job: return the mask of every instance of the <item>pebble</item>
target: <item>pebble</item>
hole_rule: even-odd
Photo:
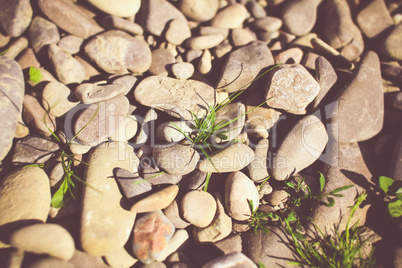
[[[192,147],[178,144],[173,144],[170,143],[158,146],[153,149],[153,157],[157,166],[168,173],[172,175],[185,175],[191,172],[195,169],[200,157],[197,151],[195,151]]]
[[[337,100],[337,104],[327,108],[328,116],[332,120],[328,130],[330,137],[341,143],[347,143],[368,140],[377,134],[383,128],[384,112],[384,99],[379,59],[375,52],[370,51],[365,54],[360,62],[360,66],[356,72],[352,80],[343,90],[340,94]],[[362,112],[356,113],[356,109]]]
[[[176,62],[174,55],[167,49],[160,48],[152,51],[152,61],[148,71],[153,75],[164,76],[168,76],[170,68],[170,66]]]
[[[117,84],[124,85],[126,90],[123,93],[123,95],[127,95],[133,88],[137,80],[138,79],[134,76],[130,75],[125,75],[117,78],[112,81],[112,84]]]
[[[133,231],[133,235],[132,248],[134,255],[141,261],[146,264],[152,263],[160,256],[175,232],[175,228],[166,216],[160,211],[154,211],[144,215],[140,218],[136,220]]]
[[[219,6],[219,1],[217,0],[184,0],[180,2],[179,8],[182,13],[188,18],[192,20],[202,22],[211,20],[216,14],[218,10]]]
[[[79,250],[75,250],[73,257],[68,262],[73,264],[75,268],[107,268],[111,266],[106,265],[101,257],[97,257],[89,254],[85,252]]]
[[[186,20],[185,16],[173,5],[169,2],[164,0],[150,0],[142,3],[142,7],[138,15],[139,24],[143,27],[145,31],[157,36],[161,36],[167,24],[171,21],[175,19]]]
[[[212,58],[211,54],[209,50],[204,50],[204,51],[200,59],[198,64],[198,68],[197,68],[199,72],[200,73],[204,75],[208,75],[210,72],[212,68]]]
[[[43,169],[35,166],[30,167],[23,167],[15,169],[2,178],[0,182],[0,208],[2,212],[0,215],[0,226],[4,227],[7,224],[19,221],[26,221],[45,222],[49,214],[51,198],[49,179]],[[10,202],[12,202],[12,206],[10,206]]]
[[[251,162],[248,167],[249,171],[249,175],[251,179],[255,182],[261,182],[265,180],[269,175],[267,169],[267,165],[268,153],[269,143],[268,139],[262,139],[260,140],[259,140],[254,149],[255,156],[253,160]]]
[[[211,242],[216,242],[221,240],[227,237],[231,233],[232,229],[232,221],[230,217],[226,214],[220,198],[216,198],[216,205],[217,207],[215,216],[211,223],[207,226],[203,228],[197,227],[199,226],[194,227],[193,232],[195,240],[200,243]],[[199,214],[205,214],[204,212]]]
[[[254,1],[249,1],[246,3],[246,7],[250,13],[253,18],[258,19],[266,16],[267,15],[265,10],[263,6],[259,3],[258,2],[253,0]]]
[[[382,77],[388,80],[398,83],[402,84],[402,67],[398,65],[388,64],[390,63],[381,62],[381,73]]]
[[[219,172],[217,173],[226,172],[231,172],[240,170],[247,166],[254,158],[254,153],[252,149],[246,145],[240,142],[233,144],[226,148],[211,155],[210,156],[210,160],[206,158],[202,159],[198,164],[198,170],[205,172]]]
[[[135,73],[142,73],[148,70],[151,65],[152,56],[151,51],[147,43],[139,38],[136,38],[124,32],[117,30],[110,30],[97,35],[90,40],[85,46],[85,53],[96,65],[107,73],[118,74],[127,74],[127,69]],[[126,55],[130,55],[130,57],[126,57]]]
[[[176,45],[180,45],[187,39],[191,37],[191,33],[190,29],[186,20],[180,19],[173,19],[172,21],[168,22],[167,29],[165,35],[166,40],[170,43]],[[204,1],[201,2],[204,3]]]
[[[302,36],[310,32],[313,28],[316,22],[317,14],[317,8],[321,1],[311,0],[291,0],[286,2],[283,7],[282,14],[282,18],[284,27],[288,32],[297,36]]]
[[[120,125],[118,129],[116,129],[115,133],[110,136],[109,137],[110,140],[115,141],[123,142],[127,142],[135,136],[137,132],[138,126],[138,124],[136,116],[132,115],[128,115]]]
[[[223,139],[217,136],[214,137],[214,142],[219,143],[230,141],[234,139],[241,133],[245,123],[245,111],[246,113],[245,105],[241,103],[230,103],[220,109],[216,113],[216,121],[219,125],[221,121],[223,125],[229,123],[227,126],[220,128],[217,132],[227,136],[227,139]]]
[[[55,73],[59,81],[65,85],[75,83],[81,83],[85,78],[85,69],[78,60],[74,58],[69,54],[56,45],[51,43],[48,50],[48,55]]]
[[[224,39],[222,35],[218,34],[212,34],[210,35],[205,35],[189,38],[186,42],[187,47],[191,48],[190,49],[198,51],[203,50],[209,49],[215,47],[221,43]]]
[[[45,254],[68,261],[73,256],[75,248],[74,241],[69,232],[58,224],[46,223],[42,224],[36,224],[21,228],[10,234],[10,245],[28,252],[32,252],[36,254]]]
[[[14,151],[12,156],[12,160],[13,164],[32,164],[36,163],[39,164],[44,163],[51,158],[53,154],[54,154],[60,149],[58,144],[51,140],[42,137],[38,137],[29,135],[24,138],[17,141],[15,145]]]
[[[211,224],[212,220],[214,219],[217,208],[217,205],[214,197],[210,193],[201,191],[190,191],[184,195],[181,201],[180,208],[184,219],[192,224],[197,227],[204,228]]]
[[[282,109],[290,113],[297,114],[304,114],[306,113],[305,109],[314,99],[318,94],[320,90],[320,86],[311,74],[300,64],[282,64],[270,73],[270,78],[267,86],[266,97],[268,106],[278,109]]]
[[[151,108],[146,113],[144,117],[143,122],[139,122],[140,126],[140,129],[135,140],[136,145],[137,144],[145,144],[150,136],[153,134],[151,130],[155,129],[155,123],[158,117],[158,115],[155,110]]]
[[[214,246],[224,253],[224,254],[228,254],[234,252],[241,252],[242,250],[242,239],[240,235],[236,233],[231,233],[230,235],[223,239],[214,243]]]
[[[156,134],[159,139],[163,141],[172,142],[178,142],[186,138],[186,137],[182,132],[186,133],[189,136],[192,131],[193,133],[194,126],[191,122],[187,121],[168,121],[170,122],[165,122],[159,125],[156,130]],[[178,128],[175,127],[177,126]]]
[[[59,27],[70,34],[74,35],[81,38],[85,39],[104,30],[84,11],[78,6],[71,1],[55,0],[39,0],[38,3],[40,10],[54,23]]]
[[[145,161],[143,161],[142,166],[143,171],[142,172],[143,176],[146,181],[152,185],[169,184],[176,184],[180,182],[183,176],[179,175],[172,175],[168,173],[164,172],[161,172],[159,168],[157,167],[154,168]]]
[[[128,170],[120,168],[116,168],[114,172],[114,176],[121,189],[124,196],[129,200],[131,200],[136,197],[140,195],[148,192],[152,190],[152,187],[150,183],[139,176],[138,173],[134,173]]]
[[[268,32],[274,32],[279,30],[282,26],[282,20],[278,18],[270,16],[267,16],[256,19],[252,24],[254,28],[255,27],[258,30]]]
[[[128,253],[124,247],[122,247],[105,256],[105,259],[108,264],[112,267],[132,267],[138,260],[136,259]]]
[[[107,16],[103,19],[102,24],[105,29],[112,30],[112,29],[124,31],[130,34],[135,35],[143,35],[143,30],[141,26],[140,25],[123,18],[111,15]]]
[[[229,216],[236,220],[240,221],[244,221],[250,219],[251,213],[249,202],[252,201],[253,203],[254,209],[257,209],[259,204],[259,195],[255,185],[254,185],[253,181],[240,171],[238,171],[229,174],[226,180],[225,185],[225,207]]]
[[[82,38],[72,35],[67,35],[60,39],[59,43],[58,41],[58,46],[67,52],[71,54],[76,54],[80,51],[81,47],[81,46],[84,41]]]
[[[141,0],[88,0],[90,3],[99,9],[106,13],[114,15],[120,17],[128,17],[133,16],[137,13],[140,8],[141,4]]]
[[[130,210],[133,212],[138,213],[142,213],[151,212],[156,210],[160,210],[165,208],[171,204],[178,194],[179,188],[177,185],[171,185],[150,195],[142,199],[131,206]]]
[[[168,242],[166,246],[163,250],[159,257],[156,258],[157,261],[163,261],[169,256],[173,253],[174,253],[183,245],[188,241],[189,237],[188,232],[185,230],[176,230],[172,237],[171,238]]]
[[[210,26],[201,26],[199,27],[200,35],[214,35],[218,34],[222,35],[225,41],[227,41],[226,39],[228,38],[229,34],[229,29],[225,28],[214,27]],[[241,29],[240,27],[239,29]]]
[[[30,44],[33,49],[35,53],[44,54],[45,50],[47,49],[47,45],[53,44],[57,44],[60,39],[60,35],[56,25],[53,23],[41,17],[37,16],[32,20],[29,30],[29,38]]]
[[[136,214],[127,210],[129,207],[125,200],[123,199],[117,184],[113,178],[114,174],[113,172],[116,167],[123,168],[133,172],[137,172],[139,160],[133,151],[133,148],[124,143],[110,142],[98,147],[92,149],[86,161],[89,164],[86,169],[85,178],[86,183],[92,187],[83,187],[81,207],[80,238],[82,249],[93,256],[104,256],[124,246],[128,239],[135,220]]]
[[[275,63],[275,64],[286,63],[300,63],[303,57],[303,52],[300,48],[296,47],[295,47],[283,51],[277,54],[274,59]]]
[[[252,82],[263,69],[273,64],[274,60],[272,54],[266,44],[260,41],[255,41],[248,45],[231,52],[225,61],[222,69],[222,73],[218,80],[216,87],[218,91],[223,91],[231,93],[241,89],[244,90],[249,86],[248,83]]]
[[[160,110],[165,112],[172,116],[179,118],[183,118],[186,120],[191,120],[192,118],[190,111],[199,116],[203,116],[210,105],[214,106],[216,99],[216,93],[214,88],[205,83],[194,80],[181,80],[167,77],[149,76],[140,82],[134,90],[134,97],[140,104]]]
[[[85,104],[90,104],[97,103],[102,101],[106,101],[115,97],[122,95],[127,90],[124,85],[118,84],[113,84],[99,85],[88,83],[82,83],[75,88],[74,93],[78,100]]]
[[[16,59],[22,70],[28,69],[32,66],[38,69],[40,68],[40,64],[37,59],[33,50],[34,49],[29,48],[25,48],[18,56],[17,59]]]
[[[21,36],[14,40],[6,51],[3,55],[10,59],[13,59],[19,55],[20,53],[21,52],[28,47],[28,42],[27,38]]]
[[[0,133],[0,163],[9,151],[11,149],[14,136],[23,102],[25,89],[23,72],[16,61],[0,55],[0,90],[2,93],[0,97],[0,129],[3,129]]]
[[[274,206],[279,206],[282,204],[284,204],[289,197],[288,193],[284,190],[273,190],[265,199],[271,206],[276,207]]]
[[[65,261],[58,258],[48,257],[44,257],[46,258],[41,258],[38,260],[33,261],[28,267],[29,268],[44,268],[49,267],[68,268],[72,268],[76,267],[74,265],[70,263]]]
[[[396,60],[402,60],[402,50],[399,44],[400,44],[401,37],[402,33],[402,23],[398,23],[400,24],[396,25],[389,35],[383,40],[381,49],[383,53],[384,54],[389,57]]]
[[[56,128],[56,123],[53,116],[49,115],[42,107],[39,103],[36,98],[30,95],[25,95],[24,98],[23,103],[22,116],[23,120],[29,128],[31,132],[35,132],[42,135],[46,136],[50,136],[52,131],[53,133]]]
[[[252,42],[257,40],[257,37],[255,33],[253,32],[248,28],[236,28],[238,29],[234,29],[231,31],[231,35],[230,37],[233,43],[234,47],[241,47],[249,44]]]
[[[47,111],[53,116],[58,117],[62,116],[80,103],[77,101],[70,101],[72,93],[70,89],[62,83],[54,81],[51,81],[44,87],[42,95],[42,104],[46,111]]]
[[[225,255],[221,257],[215,259],[202,266],[202,268],[230,268],[234,267],[251,268],[257,268],[257,265],[245,255],[243,253],[239,252],[234,252]]]
[[[233,29],[240,27],[246,19],[250,17],[250,15],[244,5],[238,4],[232,4],[225,7],[226,8],[220,10],[212,20],[211,22],[211,26],[216,27],[222,28]]]
[[[73,130],[76,135],[80,131],[81,131],[77,137],[77,141],[85,145],[95,146],[102,142],[116,131],[123,122],[122,118],[125,118],[129,108],[129,100],[124,96],[119,96],[107,101],[89,105],[89,106],[81,110],[74,123]]]
[[[368,38],[374,38],[383,32],[387,29],[394,24],[386,5],[384,0],[374,0],[362,9],[359,12],[356,17],[356,21],[358,25],[364,34]]]
[[[268,182],[267,182],[260,184],[258,191],[259,195],[259,199],[261,199],[266,195],[268,195],[272,193],[273,191],[273,189],[271,185],[270,186]]]
[[[99,75],[100,73],[98,70],[85,60],[77,55],[75,55],[74,58],[80,62],[80,64],[84,67],[85,71],[85,80],[89,80],[92,77]]]
[[[312,103],[312,105],[313,109],[314,109],[319,106],[322,101],[333,86],[336,82],[338,78],[338,77],[333,67],[329,61],[324,57],[320,56],[316,59],[315,64],[315,78],[320,86],[321,89],[319,93]]]
[[[310,165],[316,161],[324,150],[328,140],[328,136],[325,125],[314,115],[307,115],[300,120],[288,133],[279,147],[273,161],[272,175],[277,180],[285,180],[295,173],[297,173]]]
[[[304,56],[302,60],[301,59],[301,64],[306,68],[309,70],[315,71],[315,62],[320,55],[317,54],[312,52],[307,52]]]
[[[181,182],[181,187],[185,188],[183,189],[194,190],[199,190],[204,184],[206,179],[207,173],[201,171],[197,169],[192,172],[184,176]]]
[[[31,22],[33,11],[29,0],[18,0],[12,1],[2,0],[0,3],[1,8],[0,13],[0,25],[4,31],[6,35],[13,37],[18,37],[27,29]]]
[[[183,229],[189,226],[191,224],[190,223],[184,220],[179,210],[179,206],[175,198],[171,204],[164,209],[164,211],[163,211],[167,218],[169,219],[176,229]]]

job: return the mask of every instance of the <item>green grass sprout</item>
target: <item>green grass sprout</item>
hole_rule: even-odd
[[[34,82],[32,83],[37,83],[41,81],[43,77],[41,72],[40,69],[34,68],[36,67],[31,66],[29,70],[29,77],[30,81]]]

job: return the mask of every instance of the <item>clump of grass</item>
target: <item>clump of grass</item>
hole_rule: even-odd
[[[379,176],[379,185],[380,189],[384,192],[388,200],[388,210],[391,217],[396,218],[401,217],[402,215],[402,187],[397,187],[397,189],[393,189],[395,184],[394,183],[395,181],[391,178],[383,176]]]

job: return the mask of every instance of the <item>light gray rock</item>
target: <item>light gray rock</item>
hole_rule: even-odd
[[[56,122],[53,116],[47,113],[39,103],[36,98],[30,95],[24,95],[22,115],[23,122],[29,127],[31,133],[37,133],[41,135],[48,136],[52,136],[51,132],[54,132],[56,128]]]
[[[381,49],[383,53],[384,54],[389,57],[396,60],[401,60],[402,58],[402,52],[401,48],[398,44],[400,43],[402,32],[402,23],[399,23],[383,41],[382,44]]]
[[[113,80],[112,79],[112,84],[117,84],[124,85],[126,89],[126,91],[124,91],[123,95],[127,95],[133,88],[137,80],[138,79],[134,76],[130,75],[123,75],[125,76],[121,76]]]
[[[338,77],[333,67],[329,61],[324,57],[320,56],[316,59],[315,64],[315,77],[320,86],[320,90],[321,89],[319,93],[312,103],[312,105],[313,109],[317,107],[318,107],[321,102],[325,97],[332,87],[336,82]]]
[[[192,172],[184,176],[181,182],[181,187],[183,187],[183,189],[194,190],[200,190],[200,189],[204,184],[206,180],[207,173],[197,169]]]
[[[122,197],[117,184],[113,177],[113,170],[118,167],[137,172],[139,160],[133,151],[133,148],[123,143],[110,142],[93,149],[87,159],[88,166],[85,175],[85,181],[92,187],[83,187],[80,229],[80,239],[82,248],[88,253],[95,256],[104,256],[115,250],[124,246],[128,239],[135,220],[136,214],[128,210],[128,205]]]
[[[97,35],[88,42],[85,47],[85,53],[96,65],[106,72],[116,74],[124,74],[128,72],[127,70],[136,73],[142,73],[148,70],[151,64],[151,51],[147,43],[139,38],[136,38],[124,32],[117,30],[112,30]],[[126,56],[130,54],[130,58]]]
[[[312,164],[320,157],[322,152],[323,152],[328,141],[328,136],[324,124],[314,115],[308,115],[299,121],[288,133],[279,147],[273,161],[272,175],[277,180],[285,180],[295,173],[297,173]]]
[[[174,19],[168,23],[167,28],[165,35],[166,40],[170,43],[176,45],[180,45],[187,39],[191,37],[191,31],[186,20],[178,19]]]
[[[138,127],[137,117],[133,115],[127,115],[124,120],[116,130],[115,133],[110,136],[109,137],[110,140],[115,141],[126,142],[133,138],[136,135]]]
[[[73,264],[75,268],[105,268],[109,267],[103,260],[101,257],[97,257],[89,254],[85,252],[79,250],[75,250],[73,257],[69,261],[69,263]]]
[[[270,32],[278,31],[281,28],[282,24],[282,20],[278,18],[270,16],[265,16],[255,20],[252,25],[257,29],[261,31]]]
[[[248,83],[252,82],[263,69],[273,64],[274,60],[272,54],[266,44],[260,41],[256,41],[248,45],[238,49],[230,53],[225,62],[222,69],[223,70],[216,87],[218,91],[223,91],[231,93],[241,89],[247,89]]]
[[[306,34],[310,32],[314,26],[316,22],[317,14],[317,8],[321,1],[311,0],[291,0],[286,2],[283,7],[282,14],[283,23],[285,28],[288,32],[297,36],[301,36]]]
[[[388,28],[394,24],[386,5],[384,0],[376,0],[371,2],[366,6],[360,10],[356,17],[356,21],[365,36],[369,38],[373,38],[377,36],[383,32]]]
[[[152,185],[169,184],[175,184],[179,183],[183,176],[179,175],[172,175],[163,171],[162,173],[158,167],[153,167],[146,162],[144,161],[142,164],[142,172],[144,180],[145,180]]]
[[[160,48],[152,51],[152,61],[148,71],[153,75],[166,76],[170,73],[170,66],[176,62],[175,58],[173,54],[169,49]]]
[[[248,28],[236,28],[238,29],[234,29],[231,31],[230,38],[235,48],[236,47],[241,47],[247,45],[252,42],[257,40],[257,36],[256,35],[253,31]]]
[[[130,211],[137,213],[143,213],[152,212],[158,210],[164,209],[170,205],[176,197],[180,188],[176,185],[171,185],[163,189],[153,193],[150,195],[145,197],[137,202],[131,206]]]
[[[184,0],[180,2],[179,8],[182,13],[187,17],[192,20],[201,22],[211,20],[216,14],[218,10],[219,6],[219,1],[217,0]]]
[[[179,210],[179,206],[176,200],[174,200],[171,204],[164,209],[164,211],[163,211],[167,218],[169,219],[176,229],[183,229],[190,225],[190,223],[184,220]]]
[[[246,110],[244,104],[240,103],[230,103],[225,106],[216,112],[216,124],[223,124],[221,125],[227,124],[227,126],[220,128],[217,132],[217,134],[221,133],[227,137],[226,139],[218,136],[213,136],[215,143],[220,143],[230,141],[236,138],[242,132],[245,122],[245,114]]]
[[[199,116],[204,116],[209,109],[210,105],[214,106],[216,102],[216,93],[214,88],[205,83],[194,80],[180,80],[167,77],[149,76],[142,81],[134,90],[134,97],[140,104],[166,112],[170,115],[179,118],[183,118],[186,120],[191,120],[192,118],[190,111]]]
[[[42,94],[42,104],[46,111],[49,111],[50,114],[56,117],[62,116],[73,108],[80,103],[78,101],[74,101],[73,95],[70,89],[62,83],[54,81],[50,81],[44,88]]]
[[[229,268],[233,267],[252,268],[256,268],[257,266],[255,263],[242,253],[240,252],[234,252],[215,259],[212,261],[202,266],[202,268]]]
[[[60,39],[59,32],[56,25],[49,21],[39,16],[35,16],[30,26],[29,31],[29,37],[30,43],[35,53],[43,53],[46,46],[52,44],[56,44]]]
[[[109,30],[114,30],[112,29],[124,31],[133,35],[143,35],[143,30],[141,26],[140,25],[123,18],[111,15],[110,16],[106,16],[102,21],[102,26]]]
[[[258,192],[254,184],[251,179],[247,177],[244,173],[239,171],[230,173],[226,180],[225,185],[225,207],[229,216],[230,216],[236,220],[242,221],[250,219],[251,213],[249,202],[251,200],[253,203],[254,209],[257,209],[259,204],[259,197]]]
[[[303,51],[298,47],[293,47],[282,51],[277,54],[274,59],[275,60],[275,64],[286,63],[299,63],[302,61],[303,55]]]
[[[212,34],[210,35],[205,35],[193,37],[187,40],[186,43],[187,47],[188,47],[193,50],[198,51],[209,49],[215,47],[221,43],[224,39],[223,35],[217,34]]]
[[[39,164],[44,163],[52,157],[59,149],[59,145],[52,140],[45,138],[28,135],[24,138],[17,141],[13,154],[12,159],[13,164],[35,164],[35,163]]]
[[[267,168],[267,164],[269,143],[268,139],[260,139],[254,148],[255,157],[254,158],[251,162],[248,167],[249,171],[249,177],[255,182],[261,182],[263,181],[269,176]]]
[[[21,35],[28,27],[31,22],[33,11],[29,0],[18,0],[12,1],[2,0],[0,3],[1,8],[0,13],[0,25],[7,35],[13,37],[17,37]]]
[[[212,20],[211,22],[211,26],[223,28],[234,29],[240,27],[246,19],[250,17],[250,15],[244,5],[235,3],[236,4],[231,4],[220,10]]]
[[[3,93],[0,97],[0,119],[0,127],[2,130],[0,133],[0,162],[5,157],[11,148],[18,120],[21,112],[25,89],[24,79],[22,71],[20,67],[16,61],[3,56],[0,56],[0,91]]]
[[[78,100],[85,104],[90,104],[108,100],[121,95],[127,90],[124,85],[119,84],[115,84],[99,85],[88,83],[82,83],[75,88],[74,93]]]
[[[77,54],[80,50],[82,44],[84,40],[82,38],[72,35],[67,35],[60,39],[58,46],[67,52],[71,54]]]
[[[287,192],[284,190],[278,189],[274,189],[266,198],[266,202],[267,200],[269,204],[274,207],[274,206],[278,206],[285,203],[289,196]]]
[[[189,136],[192,131],[193,133],[194,126],[191,121],[172,121],[168,122],[165,122],[161,124],[157,127],[156,133],[158,138],[163,141],[172,142],[178,142],[186,138],[186,137],[182,132],[186,133]]]
[[[128,17],[132,16],[136,14],[140,8],[141,4],[141,0],[116,0],[118,1],[110,0],[89,0],[90,3],[99,9],[106,13],[121,17]]]
[[[190,191],[184,195],[181,201],[180,206],[181,211],[184,219],[192,224],[197,227],[204,228],[211,224],[212,220],[214,219],[217,208],[217,204],[214,197],[210,193],[201,191]]]
[[[296,114],[304,114],[306,113],[305,109],[314,99],[318,94],[320,90],[320,86],[317,82],[303,66],[299,64],[284,64],[271,71],[266,91],[266,97],[268,106],[278,109],[282,109],[288,112]]]

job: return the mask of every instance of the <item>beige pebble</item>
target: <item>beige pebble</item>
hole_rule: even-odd
[[[138,213],[152,212],[152,211],[164,209],[165,208],[172,203],[178,193],[179,189],[180,188],[176,185],[172,185],[168,187],[154,193],[144,198],[133,205],[130,210],[133,212]]]
[[[303,55],[303,51],[299,48],[298,47],[294,47],[283,51],[276,55],[274,59],[275,63],[275,64],[284,63],[300,63],[302,59]]]
[[[190,49],[198,51],[212,48],[220,44],[224,39],[222,35],[218,34],[213,34],[215,35],[207,35],[190,38],[186,43],[186,44]]]
[[[19,55],[24,49],[28,47],[28,39],[22,36],[17,39],[10,45],[8,49],[4,54],[4,56],[7,56],[8,58],[13,59]]]
[[[181,63],[176,63],[172,65],[172,71],[175,77],[179,79],[186,79],[190,78],[193,75],[194,71],[194,65],[188,62],[179,62]]]
[[[229,33],[229,29],[225,28],[214,27],[210,26],[202,26],[204,27],[200,27],[200,34],[203,35],[208,35],[221,34],[224,38],[225,39],[228,37]]]
[[[210,50],[205,50],[202,55],[198,65],[198,71],[202,74],[206,75],[207,74],[211,71],[212,67],[212,60],[211,53],[208,51]]]
[[[231,38],[233,43],[235,47],[238,47],[246,45],[256,40],[257,38],[255,34],[253,32],[246,28],[236,28],[238,29],[233,29],[231,33]]]
[[[220,27],[230,29],[234,29],[240,27],[246,19],[250,17],[250,15],[247,10],[243,5],[239,4],[233,4],[226,7],[217,13],[217,14],[213,19],[211,23],[212,26],[216,27]]]
[[[282,26],[282,22],[279,18],[268,16],[265,17],[257,19],[253,22],[253,26],[259,30],[261,30],[267,32],[271,32],[278,31]]]
[[[232,51],[233,47],[232,46],[228,40],[226,40],[221,43],[221,44],[214,48],[214,54],[218,59],[221,58],[231,51]]]
[[[171,21],[170,21],[167,27],[166,33],[165,36],[166,39],[169,43],[177,45],[182,45],[183,41],[191,37],[191,33],[190,29],[186,20],[179,19],[175,19]]]

